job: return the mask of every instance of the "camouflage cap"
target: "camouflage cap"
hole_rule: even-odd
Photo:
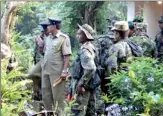
[[[159,23],[163,23],[163,16],[161,16],[158,22]]]
[[[147,23],[137,23],[136,26],[137,29],[147,29]]]
[[[83,31],[88,39],[93,40],[95,38],[93,36],[95,33],[94,29],[89,25],[87,24],[85,24],[81,26],[78,24],[79,28]]]
[[[122,31],[127,31],[129,28],[128,22],[124,21],[120,21],[116,22],[114,26],[111,30],[112,30],[115,31],[113,30]]]

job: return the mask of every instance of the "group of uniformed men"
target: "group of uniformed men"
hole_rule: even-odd
[[[140,46],[143,56],[154,58],[158,58],[161,63],[163,60],[163,16],[161,16],[158,22],[159,26],[161,30],[156,36],[155,40],[150,38],[149,37],[146,32],[147,30],[147,25],[144,23],[135,22],[117,21],[114,26],[111,30],[114,32],[114,36],[115,42],[109,44],[112,46],[107,46],[108,50],[100,54],[97,52],[95,46],[91,43],[94,39],[95,32],[92,27],[87,24],[82,25],[78,25],[78,30],[76,34],[76,39],[82,44],[78,52],[76,59],[68,71],[69,65],[70,57],[72,53],[70,41],[69,37],[60,31],[61,25],[61,20],[53,18],[48,18],[48,21],[43,22],[40,24],[43,29],[42,34],[36,38],[35,61],[36,66],[32,70],[29,75],[33,80],[35,84],[36,88],[41,87],[41,93],[42,97],[38,97],[38,91],[35,91],[34,99],[41,100],[42,98],[44,106],[47,111],[51,111],[55,109],[56,105],[58,109],[55,111],[60,115],[61,111],[63,111],[65,106],[64,102],[66,99],[66,95],[68,101],[75,100],[75,105],[71,109],[72,114],[76,116],[95,116],[95,94],[97,89],[102,82],[100,81],[106,80],[101,78],[99,72],[99,65],[106,70],[102,74],[107,77],[119,70],[122,70],[126,68],[121,65],[121,63],[132,61],[134,57],[134,54],[132,48],[126,40],[130,40]],[[66,82],[69,72],[71,74],[70,83],[70,87],[66,88]],[[60,83],[55,86],[54,85],[57,79],[61,79]],[[105,88],[101,88],[103,92],[107,94],[107,85]],[[69,89],[69,93],[66,93],[66,89]],[[41,74],[41,77],[39,81],[36,77],[40,77]],[[107,52],[107,56],[102,54]],[[53,115],[50,112],[49,115]],[[98,56],[100,58],[95,58]],[[103,61],[99,60],[103,59]]]

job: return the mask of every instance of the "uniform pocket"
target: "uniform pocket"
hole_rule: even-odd
[[[60,60],[60,61],[49,62],[48,66],[49,64],[49,69],[48,69],[51,74],[61,74],[61,73],[63,69],[63,65],[64,65],[63,61]]]

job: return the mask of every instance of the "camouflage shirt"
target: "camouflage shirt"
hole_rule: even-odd
[[[95,57],[95,49],[93,45],[93,44],[90,43],[92,42],[87,42],[85,43],[81,46],[80,51],[79,51],[81,55],[80,56],[81,65],[83,69],[83,74],[79,82],[80,83],[84,85],[89,85],[87,84],[91,81],[90,80],[93,76],[94,71],[96,70],[96,66],[94,61]]]
[[[107,72],[109,75],[118,69],[119,69],[123,68],[121,67],[121,63],[127,62],[131,60],[132,58],[132,52],[130,46],[123,40],[118,41],[116,44],[114,44],[109,50],[109,56],[105,62],[105,64],[107,68],[107,71],[109,72]]]
[[[159,32],[156,36],[155,40],[157,48],[158,53],[158,57],[162,62],[163,60],[163,33],[161,32]]]
[[[152,41],[152,39],[148,37],[149,36],[144,33],[142,33],[136,36],[130,37],[130,40],[135,43],[139,45],[140,46],[141,46],[143,53],[144,56],[153,58],[156,57],[157,54],[156,45],[154,41],[153,39]]]
[[[83,85],[88,86],[89,86],[89,83],[96,69],[96,66],[94,61],[95,57],[95,51],[94,51],[95,49],[92,43],[91,42],[87,42],[83,44],[78,52],[78,56],[70,68],[70,72],[72,76],[71,85],[70,85],[73,90],[73,94],[75,92],[77,85],[78,87]]]

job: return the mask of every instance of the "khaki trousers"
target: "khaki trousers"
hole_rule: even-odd
[[[57,85],[58,86],[53,87],[53,84],[56,79],[60,78],[63,67],[63,62],[61,61],[57,61],[53,62],[48,62],[43,65],[42,66],[42,82],[41,80],[42,84],[41,82],[42,88],[42,97],[44,104],[46,110],[53,110],[53,106],[52,108],[53,105],[56,110],[56,108],[59,109],[57,110],[58,114],[60,112],[58,110],[63,110],[62,111],[64,110],[64,105],[66,104],[64,104],[66,93],[65,91],[66,87],[65,88],[66,84],[66,81],[63,80],[62,82]]]

